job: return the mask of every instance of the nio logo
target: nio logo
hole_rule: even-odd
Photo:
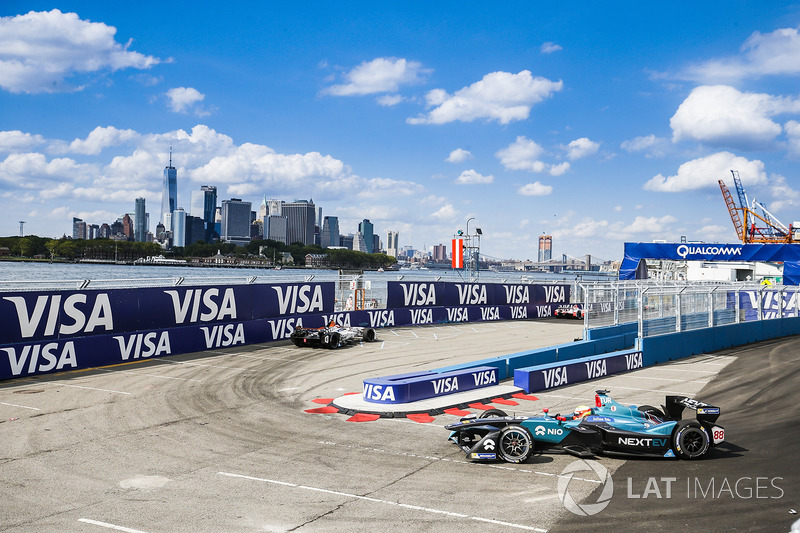
[[[589,516],[594,515],[602,511],[608,505],[613,494],[613,480],[605,467],[601,464],[595,461],[589,460],[576,460],[569,464],[561,473],[558,478],[557,489],[559,499],[566,509],[577,515],[584,516]],[[603,490],[599,496],[596,503],[578,504],[569,492],[569,485],[573,478],[575,472],[593,472],[603,486]]]
[[[495,442],[491,439],[486,439],[484,442],[483,446],[485,450],[494,450],[495,448]]]
[[[534,432],[536,436],[544,436],[545,434],[550,435],[556,435],[560,436],[564,433],[563,429],[559,428],[546,428],[540,425],[535,428]]]

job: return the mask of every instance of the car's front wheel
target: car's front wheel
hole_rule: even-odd
[[[673,432],[673,444],[674,450],[677,456],[684,459],[696,459],[702,457],[709,450],[709,438],[705,429],[698,423],[694,421],[681,421],[676,426]]]
[[[501,431],[499,439],[499,448],[498,450],[500,458],[509,463],[521,463],[526,461],[533,453],[533,441],[530,434],[527,429],[517,425],[509,425]]]

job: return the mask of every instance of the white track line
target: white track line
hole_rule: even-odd
[[[431,508],[407,504],[365,496],[326,489],[267,479],[231,473],[222,472],[218,472],[220,475],[289,487],[339,496],[377,503],[392,505],[403,508],[448,516],[456,518],[462,518],[484,522],[492,523],[512,528],[534,531],[542,533],[546,533],[548,530],[535,527],[500,521],[458,513]]]
[[[79,518],[78,521],[81,522],[98,526],[128,533],[145,533],[143,531],[117,525],[85,518]]]
[[[113,390],[91,387],[74,385],[59,383],[50,382],[51,385],[58,386],[62,386],[83,389],[88,390],[92,390],[106,392],[116,393],[121,394],[130,395],[133,393]]]
[[[27,409],[40,411],[42,409],[38,408],[21,405],[14,404],[10,403],[0,402],[0,405],[3,405]]]
[[[465,460],[453,459],[422,455],[405,452],[394,452],[377,448],[373,448],[354,445],[343,444],[326,441],[318,441],[318,444],[358,450],[390,455],[417,458],[426,460],[465,464],[475,467],[490,468],[551,477],[561,477],[592,483],[599,484],[601,481],[566,475],[557,474],[532,470],[499,464],[481,463],[476,463]]]

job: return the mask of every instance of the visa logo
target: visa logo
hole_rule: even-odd
[[[169,290],[163,291],[171,297],[176,324],[184,324],[188,319],[191,324],[198,321],[204,322],[227,319],[237,319],[236,305],[233,288],[226,288],[220,301],[220,292],[218,288],[204,289],[200,288],[186,290],[182,296],[178,290]]]
[[[481,308],[481,312],[482,320],[486,321],[493,320],[500,320],[499,307],[485,307]]]
[[[324,308],[323,302],[322,285],[294,285],[285,287],[281,286],[272,286],[272,289],[276,291],[278,299],[279,310],[281,315],[292,314],[300,314],[314,312],[322,312]]]
[[[450,393],[458,390],[458,380],[456,376],[435,380],[431,380],[432,385],[434,390],[434,394],[439,395],[439,394]]]
[[[431,306],[436,304],[436,294],[435,285],[432,283],[410,283],[412,284],[401,283],[404,297],[404,302],[406,307],[415,306]]]
[[[607,375],[607,368],[605,359],[600,359],[602,360],[591,361],[584,363],[586,366],[588,379],[592,379],[603,376]]]
[[[497,371],[487,370],[482,372],[472,373],[473,380],[476,387],[481,387],[486,386],[492,383],[497,383]]]
[[[527,319],[527,307],[523,306],[511,306],[510,309],[512,319]]]
[[[9,296],[2,299],[14,303],[21,335],[24,339],[34,337],[39,329],[46,312],[44,331],[38,336],[51,336],[57,332],[61,335],[73,335],[79,333],[91,333],[98,327],[110,332],[114,328],[112,311],[108,294],[104,293],[97,293],[92,303],[88,304],[87,294],[78,293],[67,296],[62,302],[62,294],[38,296],[32,310],[29,311],[25,297],[18,296]],[[59,316],[62,311],[69,320],[63,320],[59,325]]]
[[[545,286],[543,287],[545,294],[545,301],[548,303],[566,303],[566,292],[564,286]]]
[[[379,327],[394,326],[395,324],[395,315],[393,310],[385,310],[383,311],[368,311],[368,314],[370,322],[370,327],[375,328]]]
[[[77,360],[73,341],[65,342],[60,351],[57,343],[27,345],[22,348],[18,356],[16,348],[0,348],[7,354],[12,375],[17,376],[22,375],[27,363],[27,373],[44,372],[55,370],[60,370],[67,366],[77,369]]]
[[[112,337],[118,342],[122,360],[127,360],[132,357],[134,359],[143,358],[147,358],[152,356],[167,355],[171,354],[170,342],[170,338],[167,331],[163,331],[160,335],[156,332],[140,333],[129,335],[127,340],[125,336],[116,336]]]
[[[545,386],[545,388],[550,388],[568,384],[566,367],[557,367],[541,371],[543,375]]]
[[[536,308],[537,312],[537,316],[538,318],[547,317],[552,317],[552,307],[548,305],[537,305]]]
[[[238,344],[245,344],[245,340],[243,323],[235,324],[216,325],[211,327],[203,327],[199,328],[203,331],[206,347],[206,349],[231,346]]]
[[[511,304],[521,304],[530,303],[529,287],[519,285],[515,286],[504,285],[506,296],[506,303]]]
[[[363,394],[363,398],[366,400],[385,402],[395,402],[395,396],[393,387],[388,385],[379,385],[364,383]]]
[[[457,284],[456,287],[459,294],[459,300],[461,305],[470,305],[487,304],[487,295],[486,286],[477,284],[467,285],[461,285]]]
[[[467,308],[447,308],[448,322],[468,322],[468,312]]]
[[[631,370],[643,367],[642,352],[637,353],[625,354],[626,364],[627,369]]]
[[[303,327],[302,318],[293,319],[295,318],[272,320],[268,320],[271,330],[272,336],[272,340],[285,339],[290,337],[295,327]]]
[[[327,315],[323,315],[323,319],[325,326],[333,322],[338,325],[344,327],[351,327],[350,314],[348,313],[336,313],[338,314]]]
[[[432,310],[430,309],[410,309],[412,324],[422,324],[433,323]]]

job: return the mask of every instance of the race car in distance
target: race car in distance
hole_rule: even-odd
[[[344,327],[336,325],[334,321],[321,328],[305,328],[297,326],[291,334],[291,339],[294,344],[299,347],[320,347],[334,349],[344,345],[358,341],[372,342],[376,340],[375,330],[371,328],[361,327]]]
[[[583,307],[577,304],[559,307],[554,311],[554,316],[558,318],[567,318],[584,319],[584,312]]]
[[[512,463],[524,463],[534,452],[561,451],[580,457],[620,454],[656,457],[677,457],[685,459],[696,459],[705,455],[710,448],[724,442],[724,428],[714,424],[720,414],[720,408],[686,397],[668,395],[663,409],[647,405],[638,406],[625,406],[612,399],[606,390],[597,390],[594,407],[580,406],[569,416],[550,415],[546,408],[542,416],[510,416],[498,409],[487,410],[477,418],[473,415],[445,427],[452,432],[448,438],[464,451],[468,459],[479,461],[503,460]],[[685,408],[695,411],[696,420],[682,420],[682,414]]]

